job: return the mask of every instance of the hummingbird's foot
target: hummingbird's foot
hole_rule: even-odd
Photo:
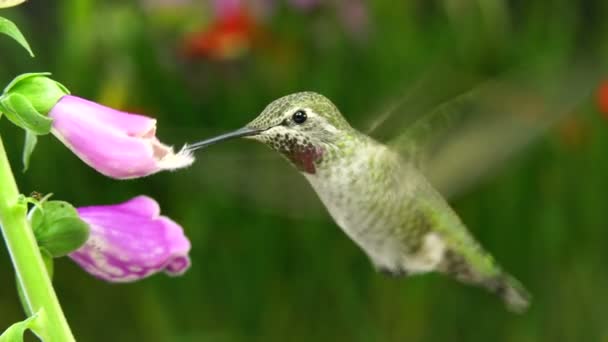
[[[387,276],[396,278],[399,277],[404,277],[408,275],[407,271],[401,268],[392,268],[384,267],[380,266],[382,267],[377,267],[377,271]]]

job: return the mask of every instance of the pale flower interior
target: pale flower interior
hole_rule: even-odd
[[[151,145],[154,159],[157,161],[158,165],[161,169],[165,169],[172,170],[189,166],[194,162],[194,158],[191,152],[184,148],[183,148],[177,153],[174,152],[172,147],[164,144],[157,139],[156,134],[156,125],[152,125],[147,131],[142,134],[137,136],[146,140],[148,140]]]

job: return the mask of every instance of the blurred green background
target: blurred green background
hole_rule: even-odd
[[[81,341],[608,341],[608,115],[598,108],[596,94],[590,94],[568,119],[552,128],[491,178],[452,202],[468,227],[501,264],[523,282],[534,295],[531,311],[520,316],[507,312],[500,301],[483,291],[434,274],[397,280],[376,273],[362,252],[336,227],[298,173],[263,146],[238,140],[199,153],[197,163],[191,168],[132,181],[112,181],[91,170],[51,136],[42,138],[27,173],[16,172],[21,191],[50,193],[77,206],[120,202],[142,193],[158,199],[164,213],[182,224],[192,242],[192,268],[181,278],[158,275],[133,284],[108,284],[89,276],[68,259],[57,260],[54,283],[73,331]],[[219,8],[229,1],[150,0],[132,1],[33,1],[0,13],[18,23],[38,56],[32,60],[9,38],[0,38],[0,80],[6,84],[20,72],[49,71],[75,94],[114,107],[158,117],[158,137],[176,146],[242,126],[274,99],[295,91],[316,90],[332,99],[356,128],[370,122],[370,114],[439,65],[447,63],[461,71],[488,79],[519,66],[568,65],[576,60],[592,60],[608,80],[608,3],[604,0],[522,0],[298,1],[259,0],[237,5],[242,16],[228,20]],[[0,328],[23,318],[5,245],[0,248]],[[2,119],[0,129],[15,169],[19,171],[23,134]]]

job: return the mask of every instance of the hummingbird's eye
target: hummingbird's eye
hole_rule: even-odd
[[[292,119],[296,124],[300,124],[304,123],[307,119],[307,115],[305,111],[303,110],[298,110],[292,115]]]

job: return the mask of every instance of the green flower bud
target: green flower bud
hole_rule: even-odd
[[[42,209],[35,207],[32,211],[30,217],[32,227],[38,243],[40,247],[45,249],[54,257],[59,257],[64,256],[76,250],[86,242],[89,236],[89,228],[88,224],[81,220],[75,208],[69,203],[62,201],[46,201],[41,204]]]
[[[32,105],[36,111],[46,116],[49,112],[59,100],[60,98],[69,93],[69,91],[61,84],[45,76],[49,75],[49,73],[27,73],[19,76],[13,80],[5,90],[5,94],[20,94],[26,97]]]
[[[47,77],[48,73],[29,73],[18,76],[5,88],[4,92],[0,98],[0,111],[6,114],[7,118],[20,127],[35,134],[41,135],[50,133],[52,120],[46,116],[49,112],[61,98],[70,92],[63,85]]]

